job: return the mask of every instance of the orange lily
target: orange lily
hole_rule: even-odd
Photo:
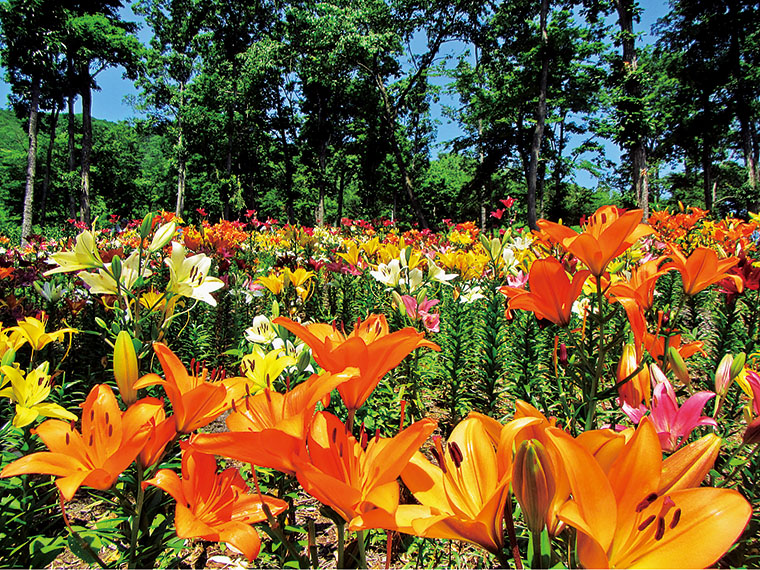
[[[530,292],[523,289],[505,286],[498,290],[510,298],[509,309],[524,309],[534,312],[537,318],[547,319],[561,326],[566,326],[570,321],[573,304],[580,294],[584,284],[590,272],[586,270],[576,272],[571,282],[560,262],[553,258],[537,259],[531,266],[528,279]]]
[[[156,409],[162,407],[162,403],[153,397],[140,400],[123,413],[120,409],[110,386],[101,384],[94,387],[83,404],[82,432],[76,431],[70,423],[58,420],[47,420],[31,431],[40,437],[50,451],[34,453],[19,459],[5,467],[0,476],[5,477],[31,473],[54,475],[58,477],[56,484],[65,500],[70,500],[82,484],[101,490],[109,489],[124,469],[128,467],[142,449],[149,435],[149,421]]]
[[[291,475],[296,473],[295,458],[303,448],[309,426],[315,411],[316,403],[328,396],[332,390],[356,374],[357,369],[349,369],[344,372],[333,374],[312,375],[309,379],[283,394],[267,388],[255,395],[246,397],[241,403],[236,403],[226,421],[229,432],[209,434],[197,434],[190,439],[191,447],[203,453],[222,455],[264,467],[270,467]]]
[[[454,428],[448,440],[448,454],[444,449],[439,438],[435,439],[436,466],[420,453],[416,453],[401,474],[403,481],[420,504],[414,505],[400,505],[391,518],[376,510],[353,521],[352,528],[384,528],[424,537],[463,540],[479,545],[495,554],[503,548],[503,534],[504,508],[509,489],[510,471],[503,471],[498,464],[494,438],[501,429],[502,425],[490,418],[473,412]]]
[[[160,469],[153,478],[143,482],[143,486],[154,485],[171,495],[176,500],[175,523],[176,533],[179,538],[199,537],[205,540],[222,541],[230,544],[244,554],[250,562],[257,557],[260,549],[260,540],[258,534],[251,524],[267,520],[264,504],[273,515],[283,512],[287,507],[287,503],[279,499],[259,494],[251,494],[237,468],[230,468],[219,474],[216,473],[216,461],[214,457],[195,452],[185,447],[183,441],[182,466],[182,479],[171,469]]]
[[[545,523],[550,535],[555,536],[561,532],[565,525],[557,516],[558,510],[570,495],[569,483],[561,467],[561,463],[549,446],[546,430],[556,425],[556,418],[548,419],[533,406],[518,399],[515,403],[516,410],[512,420],[505,424],[500,434],[497,454],[500,469],[516,478],[515,453],[524,442],[538,441],[550,453],[551,465],[544,466],[552,473],[554,481],[554,489],[545,513]]]
[[[633,270],[629,279],[625,281],[619,281],[610,286],[606,292],[608,296],[614,299],[625,298],[634,300],[640,309],[644,311],[651,309],[653,304],[655,287],[659,277],[669,272],[673,268],[666,266],[659,270],[658,266],[662,258],[650,260],[642,264],[637,268]]]
[[[304,326],[285,317],[278,317],[272,322],[282,326],[303,340],[312,350],[314,358],[319,366],[332,373],[338,373],[349,367],[358,368],[359,374],[353,379],[337,387],[347,409],[354,410],[360,408],[386,373],[397,366],[410,352],[419,347],[426,347],[440,351],[438,345],[424,339],[424,333],[419,333],[410,326],[390,334],[386,317],[381,314],[372,314],[364,321],[358,321],[353,331],[348,335],[336,329],[334,325],[319,323]]]
[[[163,343],[156,342],[153,346],[165,375],[165,379],[153,373],[147,374],[134,383],[133,388],[135,390],[154,385],[162,385],[172,404],[177,433],[190,433],[210,423],[230,407],[231,402],[227,395],[227,388],[223,382],[208,382],[206,369],[198,376],[190,376],[178,357]]]
[[[363,433],[362,442],[357,441],[338,418],[327,412],[319,412],[314,418],[307,440],[308,450],[297,462],[297,477],[304,489],[311,495],[332,508],[348,522],[356,517],[378,509],[390,515],[399,505],[399,487],[397,479],[413,455],[436,427],[436,421],[426,418],[414,423],[392,438],[382,438],[376,435],[367,442]]]
[[[636,349],[633,344],[628,343],[624,346],[622,355],[617,370],[617,382],[620,383],[630,377],[627,381],[619,386],[618,389],[621,401],[626,403],[632,407],[637,408],[643,400],[648,407],[650,405],[651,393],[651,381],[648,367],[644,366],[641,370],[631,377],[639,366],[639,359],[637,358]]]
[[[737,491],[705,487],[661,489],[663,465],[658,436],[645,418],[606,472],[584,446],[557,428],[549,428],[548,433],[551,443],[561,457],[570,482],[573,497],[562,506],[558,517],[577,530],[577,553],[582,566],[589,568],[667,568],[680,567],[699,568],[708,567],[720,558],[740,535],[751,516],[751,506]]]
[[[631,210],[624,213],[615,206],[602,206],[590,218],[583,231],[580,235],[569,227],[545,220],[538,220],[538,227],[563,247],[581,260],[590,270],[593,275],[598,277],[604,273],[609,262],[620,255],[635,243],[639,238],[651,234],[654,230],[641,223],[643,210]]]
[[[684,291],[687,296],[692,296],[724,278],[732,279],[739,293],[743,291],[743,282],[740,276],[727,273],[729,269],[736,265],[740,260],[734,256],[722,260],[718,260],[718,255],[714,250],[702,247],[695,249],[687,259],[677,247],[671,246],[671,261],[662,268],[676,268],[682,276]]]

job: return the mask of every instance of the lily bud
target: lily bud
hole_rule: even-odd
[[[392,290],[391,295],[393,302],[399,311],[402,316],[406,316],[406,308],[401,296],[396,290]]]
[[[721,360],[716,370],[715,377],[715,390],[719,397],[724,397],[726,394],[733,378],[731,374],[731,370],[733,366],[734,357],[730,354],[726,354]]]
[[[678,379],[685,385],[690,385],[691,380],[685,363],[682,357],[674,347],[670,346],[668,349],[666,359],[670,367]]]
[[[566,344],[563,342],[559,344],[558,355],[558,359],[559,363],[563,366],[567,366],[569,361],[568,358],[568,354]]]
[[[733,362],[730,368],[730,376],[732,380],[736,379],[743,371],[746,360],[746,354],[743,352],[741,352],[733,358]]]
[[[548,453],[542,444],[537,439],[523,441],[516,452],[513,464],[513,491],[521,507],[526,525],[532,533],[540,533],[543,529],[554,495],[556,486],[552,463]]]
[[[636,408],[640,405],[643,399],[649,408],[651,393],[651,385],[648,368],[644,367],[631,377],[639,366],[638,363],[635,345],[631,343],[627,343],[624,347],[620,362],[617,368],[617,383],[621,383],[628,378],[630,379],[618,387],[619,394],[622,401],[630,405],[631,407]]]
[[[176,223],[173,221],[163,225],[156,231],[149,247],[149,252],[154,252],[161,249],[169,243],[174,235],[176,228]]]
[[[138,378],[139,374],[138,364],[133,342],[128,332],[122,330],[118,335],[114,347],[114,374],[121,398],[128,406],[134,403],[137,399],[137,391],[133,387]]]
[[[720,450],[722,439],[714,433],[710,433],[678,450],[663,461],[659,487],[657,493],[663,495],[678,490],[699,487],[714,464]]]

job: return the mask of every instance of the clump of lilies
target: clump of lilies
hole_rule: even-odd
[[[387,532],[386,568],[392,564],[392,538],[395,532],[428,539],[464,541],[496,558],[500,566],[613,568],[708,567],[718,562],[746,530],[753,508],[729,477],[709,474],[732,463],[721,458],[723,410],[738,400],[729,390],[735,382],[746,397],[743,450],[760,443],[760,378],[744,354],[726,355],[714,371],[714,391],[697,389],[686,361],[706,351],[681,325],[683,307],[718,282],[740,292],[745,280],[732,271],[740,261],[701,247],[660,246],[639,211],[604,206],[578,230],[542,220],[533,238],[477,236],[476,228],[452,229],[450,237],[471,249],[424,253],[400,239],[395,243],[342,241],[339,255],[353,271],[367,271],[391,299],[388,305],[410,326],[394,328],[385,314],[372,313],[350,325],[284,317],[257,317],[243,336],[254,348],[240,355],[237,371],[210,370],[201,362],[184,363],[164,336],[184,298],[214,306],[223,282],[211,274],[211,259],[203,253],[192,254],[178,238],[176,222],[145,219],[136,250],[123,260],[115,254],[106,263],[92,232],[81,232],[72,251],[55,254],[49,274],[76,273],[94,295],[103,295],[118,327],[102,326],[113,349],[113,378],[92,388],[77,414],[49,400],[54,382],[49,363],[34,360],[47,343],[66,341],[79,332],[71,328],[45,333],[45,317],[28,318],[0,332],[0,395],[15,405],[14,428],[29,430],[47,448],[15,459],[3,468],[0,477],[54,476],[65,524],[90,561],[109,566],[66,517],[67,504],[89,487],[124,511],[119,563],[132,568],[147,564],[156,539],[149,527],[155,515],[171,503],[176,537],[223,543],[252,562],[262,553],[261,528],[280,545],[284,564],[319,567],[317,547],[301,552],[293,492],[310,495],[337,526],[337,568],[349,564],[348,533],[355,535],[357,565],[366,567],[369,532]],[[393,370],[424,352],[442,350],[432,339],[445,316],[431,310],[441,301],[433,296],[474,268],[501,282],[508,317],[527,310],[544,326],[554,327],[554,366],[546,378],[558,386],[559,401],[543,407],[515,399],[505,401],[500,419],[472,411],[451,427],[416,412],[407,415],[399,395],[400,424],[366,426],[357,413],[371,402],[382,382],[394,397]],[[301,268],[275,270],[256,279],[257,288],[301,307],[311,298],[318,274]],[[658,280],[677,278],[679,301],[665,310],[655,309]],[[158,263],[167,266],[170,282],[157,289],[146,289]],[[145,312],[157,319],[159,335],[147,338]],[[27,343],[31,350],[30,365],[22,368],[15,355]],[[457,295],[476,297],[477,285],[457,286]],[[225,247],[238,247],[241,237],[231,229]],[[468,255],[483,255],[478,264],[468,262]],[[213,243],[201,234],[196,245]]]

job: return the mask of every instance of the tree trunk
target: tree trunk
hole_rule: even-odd
[[[622,110],[624,126],[623,145],[628,152],[631,163],[632,186],[638,207],[643,210],[643,221],[648,219],[649,188],[646,151],[641,135],[638,129],[639,125],[635,110],[626,108]],[[633,28],[633,21],[635,0],[617,0],[616,5],[619,21],[621,36],[624,82],[623,87],[627,99],[635,101],[637,105],[641,104],[641,82],[636,74],[638,65]]]
[[[175,211],[175,215],[181,217],[184,211],[184,207],[186,188],[186,160],[184,144],[182,111],[184,107],[184,83],[181,83],[179,90],[179,109],[177,115],[178,140],[177,141],[176,152],[178,173],[177,184],[177,193]]]
[[[30,106],[28,132],[29,144],[27,160],[26,181],[23,213],[21,233],[21,244],[27,244],[27,238],[31,232],[32,223],[34,187],[36,168],[37,140],[37,130],[40,92],[40,78],[35,75],[32,79],[30,98]]]
[[[293,186],[294,166],[292,160],[290,146],[287,139],[286,126],[286,122],[283,116],[282,100],[277,96],[278,126],[278,131],[282,147],[285,176],[285,195],[286,199],[285,212],[289,224],[295,224]]]
[[[81,163],[80,211],[80,220],[86,223],[89,228],[91,224],[90,193],[90,175],[92,144],[92,118],[91,113],[92,102],[91,83],[88,63],[84,63],[80,69],[80,77],[82,81],[82,88],[81,92],[82,100],[82,140]]]
[[[74,105],[76,96],[75,79],[75,75],[73,71],[73,65],[70,59],[68,69],[68,95],[67,99],[68,115],[68,168],[69,178],[66,185],[70,218],[74,219],[78,217],[74,185],[74,173],[76,169],[75,135],[76,131]]]
[[[335,227],[340,227],[343,214],[344,195],[347,173],[345,170],[341,169],[339,173],[338,187],[337,198],[337,211]]]
[[[702,150],[701,155],[701,164],[703,172],[703,190],[706,210],[712,210],[714,201],[714,194],[712,174],[712,146],[710,142],[710,129],[712,122],[712,109],[708,93],[703,90],[700,95],[700,101],[703,112]]]
[[[51,118],[49,137],[49,142],[46,155],[45,174],[42,187],[40,205],[41,205],[40,216],[40,222],[44,224],[46,217],[47,201],[50,183],[52,162],[54,146],[57,132],[57,125],[61,109],[57,104]]]
[[[528,188],[527,200],[528,214],[528,224],[531,229],[537,229],[537,188],[538,166],[542,141],[544,133],[547,105],[546,100],[547,94],[549,63],[547,22],[549,7],[549,0],[542,0],[540,10],[540,28],[542,48],[541,58],[542,63],[539,81],[539,95],[536,113],[536,121],[531,144],[531,152],[527,178]]]

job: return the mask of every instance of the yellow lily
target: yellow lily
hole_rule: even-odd
[[[353,266],[357,266],[360,260],[359,249],[356,243],[352,241],[347,241],[343,243],[346,247],[346,253],[337,253],[337,255],[343,259],[349,264]]]
[[[9,397],[15,404],[16,413],[12,422],[15,427],[23,427],[31,423],[41,416],[75,421],[78,417],[55,403],[43,402],[50,395],[50,388],[51,380],[48,374],[48,363],[44,362],[24,376],[23,372],[12,366],[1,366],[0,373],[10,380],[11,386],[0,390],[0,397]]]
[[[74,251],[57,253],[52,255],[50,258],[60,266],[44,273],[46,277],[53,274],[102,267],[103,263],[95,244],[95,239],[93,233],[89,231],[84,231],[77,236]]]
[[[266,352],[258,346],[254,346],[253,351],[243,357],[241,365],[246,379],[245,384],[249,386],[249,390],[250,394],[257,394],[266,388],[273,389],[273,383],[282,373],[288,367],[296,364],[296,359],[285,354],[283,348],[276,349]]]
[[[708,567],[718,560],[740,536],[751,515],[751,506],[737,491],[705,487],[695,488],[670,487],[662,490],[663,464],[658,435],[646,417],[606,472],[588,450],[577,441],[557,428],[547,429],[551,445],[561,458],[570,483],[573,497],[562,506],[558,517],[577,530],[577,553],[580,563],[586,568],[670,568],[677,567],[700,568]],[[680,477],[671,477],[676,483]]]
[[[48,318],[46,314],[42,313],[41,318],[27,317],[17,322],[17,326],[8,328],[11,333],[11,340],[17,349],[25,343],[28,343],[34,351],[38,351],[48,344],[55,341],[61,342],[66,334],[74,334],[80,332],[76,329],[72,328],[65,328],[48,333],[45,331]]]
[[[437,464],[433,464],[420,453],[416,453],[401,474],[402,479],[419,503],[415,505],[402,505],[389,517],[381,510],[372,511],[354,519],[351,528],[384,528],[424,537],[463,540],[479,545],[495,554],[503,548],[503,530],[504,510],[511,474],[499,468],[494,439],[501,429],[502,425],[490,418],[473,412],[455,427],[450,436],[445,450],[439,438],[435,439],[435,456]]]
[[[278,295],[282,293],[284,286],[284,274],[278,275],[273,273],[268,276],[260,276],[257,280],[257,282],[264,286],[271,292],[276,295]]]
[[[307,297],[311,289],[311,284],[310,280],[314,277],[314,271],[308,271],[301,267],[298,267],[295,271],[291,271],[289,268],[285,268],[285,274],[287,278],[296,289],[298,295],[303,301]],[[308,283],[308,286],[303,286]]]
[[[133,342],[128,332],[122,330],[117,337],[114,346],[114,376],[122,399],[127,406],[133,404],[137,399],[137,391],[134,386],[138,379],[139,375],[139,370],[137,358]]]

